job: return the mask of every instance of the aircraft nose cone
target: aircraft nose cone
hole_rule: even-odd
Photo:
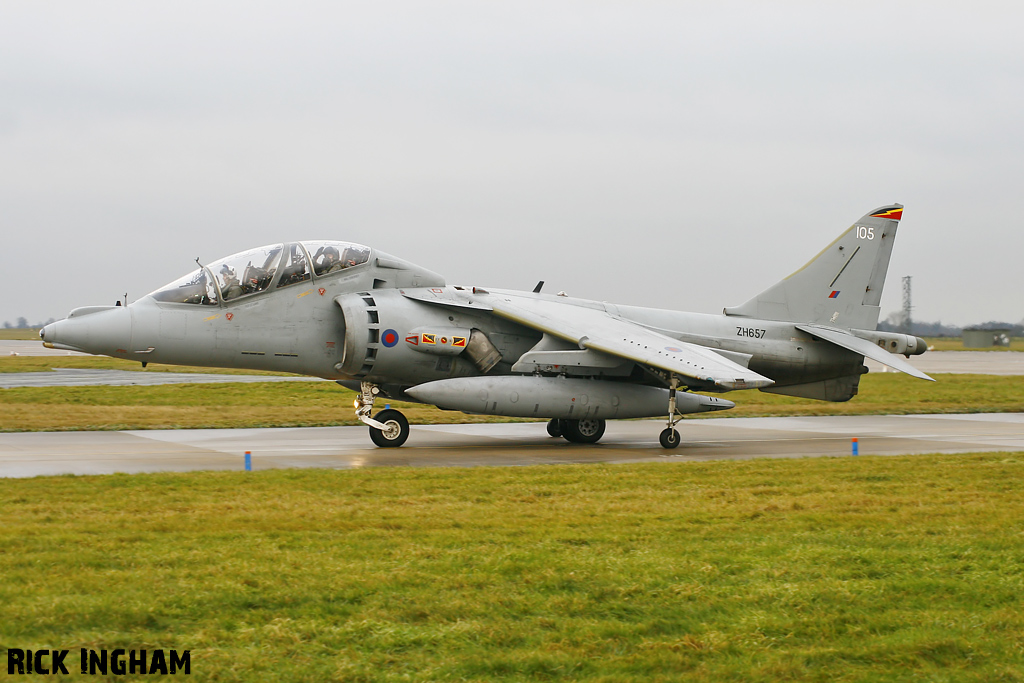
[[[46,347],[80,351],[84,349],[78,344],[73,341],[83,342],[81,321],[74,322],[66,319],[45,325],[39,333]],[[72,327],[79,328],[72,331]],[[80,334],[75,334],[76,330]]]
[[[78,309],[70,314],[68,318],[45,326],[40,332],[40,336],[47,347],[97,354],[114,355],[120,350],[127,349],[131,341],[131,316],[126,307],[109,308],[96,310]]]

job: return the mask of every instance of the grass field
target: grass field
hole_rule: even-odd
[[[228,369],[158,364],[149,364],[144,369],[139,362],[100,356],[91,356],[76,354],[59,356],[0,356],[0,373],[48,372],[54,369],[66,369],[117,370],[148,372],[201,373],[249,375],[290,375],[293,373],[282,373],[253,370]]]
[[[39,328],[0,328],[0,340],[39,340]]]
[[[0,431],[30,431],[325,426],[357,424],[352,407],[354,394],[332,382],[290,382],[280,383],[167,385],[162,386],[18,388],[0,390]],[[936,375],[937,383],[925,382],[901,374],[879,373],[863,376],[859,395],[848,403],[832,403],[773,395],[755,391],[730,392],[726,397],[736,402],[738,407],[725,412],[709,414],[715,417],[1000,412],[1024,412],[1024,378],[1010,376]],[[392,402],[392,406],[404,411],[413,424],[517,421],[513,419],[476,416],[414,404]]]
[[[962,339],[958,337],[936,337],[925,339],[930,349],[937,351],[1009,351],[1024,352],[1024,338],[1018,337],[1012,338],[1010,346],[1004,347],[968,348],[964,347]]]
[[[0,644],[24,648],[191,648],[194,681],[781,681],[1023,681],[1024,664],[1024,456],[997,454],[465,469],[293,470],[0,480]]]

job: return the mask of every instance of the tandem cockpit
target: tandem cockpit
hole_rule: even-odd
[[[307,241],[263,246],[232,255],[200,268],[150,294],[157,301],[204,305],[216,305],[258,293],[278,289],[324,277],[367,263],[370,253],[369,247],[352,243],[336,241]]]

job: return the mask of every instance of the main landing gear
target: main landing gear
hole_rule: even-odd
[[[375,399],[380,392],[380,388],[368,382],[361,382],[359,395],[355,401],[356,415],[358,419],[369,426],[370,437],[374,444],[382,448],[402,446],[408,438],[410,431],[409,423],[403,414],[396,410],[388,409],[378,412],[374,417],[370,417]]]
[[[606,421],[602,419],[589,418],[579,420],[559,419],[553,419],[548,422],[547,429],[549,435],[556,438],[560,436],[573,443],[581,443],[588,444],[598,442],[602,437],[606,428]]]
[[[564,419],[550,419],[546,426],[548,434],[552,437],[563,437],[567,440],[574,443],[596,443],[604,434],[606,425],[605,420],[599,419],[570,420]],[[676,393],[678,389],[678,379],[673,375],[669,381],[669,405],[667,427],[659,434],[659,441],[662,447],[668,450],[676,449],[681,444],[681,437],[675,427],[683,417],[676,410]]]

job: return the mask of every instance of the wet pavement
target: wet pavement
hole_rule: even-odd
[[[852,437],[858,437],[860,455],[887,455],[1005,450],[1024,451],[1024,413],[994,414],[690,419],[679,424],[683,444],[674,451],[665,451],[656,442],[663,425],[657,421],[609,422],[606,435],[598,445],[579,445],[548,437],[543,423],[414,426],[406,447],[380,450],[371,444],[365,427],[22,433],[0,434],[0,477],[19,477],[56,474],[91,474],[243,469],[244,451],[251,450],[254,469],[289,468],[349,468],[383,466],[466,467],[580,463],[613,463],[654,461],[677,462],[732,459],[850,456]]]

